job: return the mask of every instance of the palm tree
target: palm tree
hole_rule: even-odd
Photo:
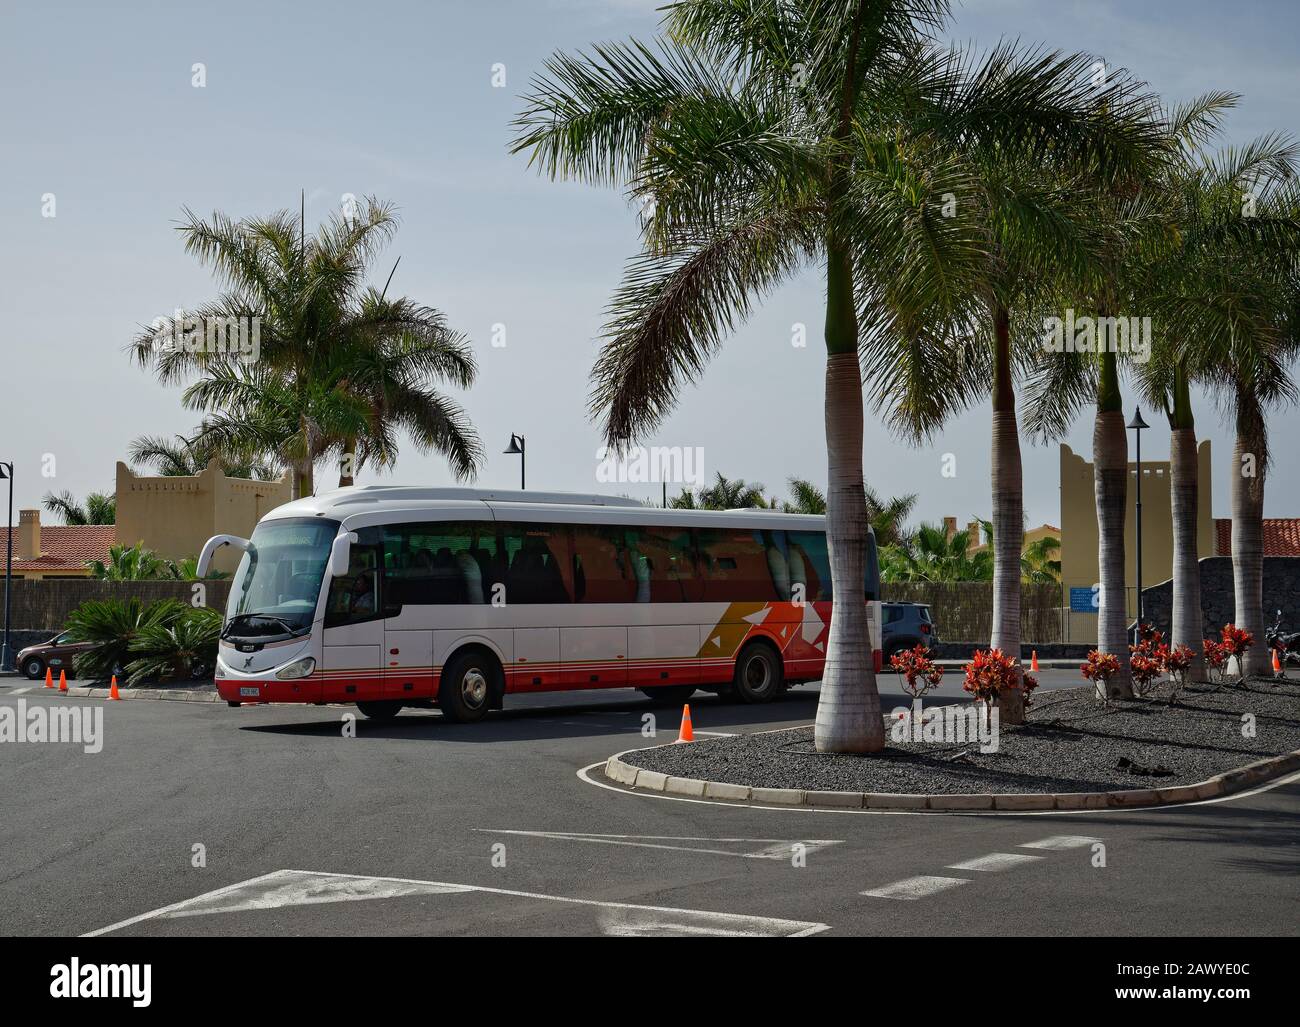
[[[1060,540],[1051,536],[1044,536],[1025,546],[1021,560],[1021,582],[1032,584],[1059,584],[1061,576]]]
[[[1147,281],[1163,331],[1156,334],[1154,358],[1143,370],[1140,381],[1148,399],[1164,408],[1171,428],[1172,533],[1174,542],[1172,643],[1189,645],[1197,655],[1189,679],[1206,680],[1206,670],[1199,643],[1203,630],[1197,545],[1197,497],[1199,489],[1194,416],[1191,403],[1191,381],[1218,388],[1229,408],[1246,414],[1245,435],[1254,435],[1252,409],[1287,397],[1286,355],[1277,352],[1280,313],[1273,301],[1286,295],[1285,279],[1277,285],[1242,271],[1256,266],[1261,252],[1283,259],[1297,248],[1295,213],[1279,202],[1295,172],[1296,146],[1282,137],[1266,137],[1243,148],[1212,156],[1203,152],[1204,143],[1219,131],[1218,116],[1237,103],[1233,94],[1220,94],[1196,135],[1183,139],[1168,185],[1178,239],[1150,267]],[[1234,533],[1240,511],[1244,535],[1240,556],[1234,543],[1234,579],[1239,583],[1237,623],[1250,623],[1258,641],[1251,672],[1263,672],[1262,599],[1252,600],[1257,587],[1246,580],[1259,565],[1252,525],[1262,517],[1263,470],[1259,471],[1259,503],[1254,503],[1254,483],[1233,475]],[[1243,366],[1263,373],[1238,376],[1221,366],[1225,356],[1243,345],[1251,352]],[[1244,189],[1258,190],[1263,203],[1243,217]],[[1244,384],[1249,395],[1243,399],[1237,389]],[[1248,446],[1259,447],[1262,441],[1256,437]]]
[[[473,381],[474,363],[464,337],[450,331],[440,313],[405,300],[386,300],[362,284],[375,257],[396,231],[395,209],[370,198],[356,215],[335,214],[308,240],[302,219],[282,211],[265,218],[234,221],[218,211],[206,222],[186,208],[181,228],[187,251],[212,268],[227,291],[192,313],[200,325],[219,324],[230,318],[260,318],[259,352],[254,362],[236,351],[216,352],[186,346],[158,347],[155,329],[142,331],[130,348],[136,360],[166,384],[197,377],[182,395],[187,407],[209,412],[193,444],[223,452],[256,454],[293,469],[293,497],[314,492],[314,464],[325,454],[360,451],[386,466],[396,456],[395,429],[411,429],[416,446],[445,454],[458,478],[471,477],[480,457],[480,444],[459,405],[430,386],[441,377],[463,386]],[[164,320],[162,334],[171,335],[185,326]]]
[[[975,212],[985,237],[986,265],[970,299],[973,319],[929,328],[931,334],[948,339],[946,361],[937,363],[930,349],[917,346],[912,332],[884,331],[870,339],[874,405],[890,410],[894,427],[914,444],[928,439],[955,412],[987,397],[992,405],[991,476],[994,578],[991,646],[1011,655],[1020,669],[1023,524],[1023,474],[1016,406],[1016,370],[1031,366],[1041,348],[1041,315],[1062,288],[1070,290],[1098,275],[1106,259],[1095,224],[1095,193],[1132,181],[1146,181],[1163,161],[1154,97],[1127,76],[1110,71],[1105,88],[1093,94],[1068,93],[1071,105],[1055,128],[1054,148],[1044,155],[1029,140],[1010,145],[1001,137],[972,134],[961,142],[960,157],[970,168]],[[1025,717],[1021,691],[1004,689],[998,702],[1003,723],[1021,723]]]
[[[927,347],[922,327],[931,316],[957,317],[983,264],[987,248],[961,202],[948,217],[944,195],[970,195],[969,175],[953,155],[971,132],[1043,155],[1069,142],[1056,134],[1079,104],[1086,58],[1022,57],[1004,48],[973,70],[959,53],[934,49],[929,39],[949,13],[945,0],[817,0],[802,4],[683,0],[664,9],[664,36],[655,48],[641,43],[599,45],[591,55],[555,55],[526,98],[513,148],[550,176],[626,187],[642,208],[643,254],[632,260],[613,303],[604,346],[594,370],[593,411],[603,418],[606,443],[619,449],[654,428],[758,299],[813,261],[826,272],[825,426],[828,463],[828,538],[834,582],[843,596],[855,593],[863,579],[867,526],[862,460],[863,415],[859,353],[862,323],[907,325],[919,346]],[[836,603],[834,608],[814,736],[820,751],[867,752],[883,748],[884,734],[863,603]]]
[[[765,486],[760,483],[749,484],[743,479],[730,479],[715,471],[715,482],[694,492],[684,488],[679,496],[669,501],[669,508],[717,510],[722,511],[735,509],[768,508],[768,503],[763,494]]]
[[[113,525],[116,520],[116,504],[114,496],[100,493],[88,493],[84,504],[79,502],[68,490],[57,494],[48,493],[43,497],[42,504],[47,511],[61,515],[65,525]]]
[[[105,562],[97,560],[86,562],[91,577],[100,580],[125,581],[166,579],[175,577],[167,560],[141,544],[129,545],[118,543],[109,548],[109,560]]]
[[[917,496],[912,494],[890,498],[884,502],[870,487],[864,487],[867,516],[878,546],[906,544],[913,535],[907,530],[904,523],[915,507]],[[782,504],[784,512],[824,515],[826,511],[826,501],[824,493],[812,483],[806,480],[792,477],[788,481],[793,500]]]
[[[130,444],[129,454],[132,464],[142,465],[163,477],[196,476],[204,471],[215,458],[222,467],[223,473],[229,477],[271,481],[279,477],[276,468],[271,464],[242,455],[219,453],[209,444],[201,444],[180,435],[170,439],[160,436],[140,436]],[[204,430],[201,425],[195,436],[202,438]]]
[[[990,547],[976,548],[968,530],[955,531],[950,537],[943,526],[922,523],[917,530],[910,545],[889,545],[881,548],[881,581],[898,582],[945,582],[992,581],[994,574],[994,557]]]

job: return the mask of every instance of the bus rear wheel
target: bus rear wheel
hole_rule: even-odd
[[[743,702],[754,704],[770,701],[782,692],[783,678],[783,669],[780,657],[770,645],[759,642],[747,646],[737,659],[733,680],[734,695]]]
[[[403,703],[390,701],[363,701],[356,704],[361,713],[371,720],[384,721],[392,720],[399,714],[403,707]]]
[[[490,709],[494,699],[502,691],[501,672],[494,659],[485,653],[472,650],[457,656],[444,667],[440,676],[437,702],[445,718],[455,723],[470,723],[482,720]]]

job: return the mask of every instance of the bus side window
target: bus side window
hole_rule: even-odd
[[[381,548],[378,544],[365,544],[360,541],[352,546],[349,573],[331,582],[326,608],[325,626],[329,627],[364,621],[383,614],[380,608]]]
[[[573,525],[574,592],[578,602],[593,603],[624,603],[636,601],[637,583],[629,565],[625,549],[624,531],[620,526]]]
[[[789,541],[789,561],[792,567],[801,567],[803,583],[806,587],[805,601],[832,601],[830,568],[825,533],[813,531],[792,531],[787,533]],[[792,580],[796,580],[796,575],[792,570]]]

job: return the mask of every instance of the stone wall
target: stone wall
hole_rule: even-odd
[[[1278,608],[1282,610],[1284,627],[1291,631],[1300,630],[1300,557],[1264,557],[1263,564],[1264,625],[1271,626]],[[1203,620],[1203,637],[1217,636],[1224,625],[1235,621],[1235,602],[1231,557],[1208,557],[1200,561]],[[1165,632],[1171,630],[1172,580],[1143,589],[1143,618]]]

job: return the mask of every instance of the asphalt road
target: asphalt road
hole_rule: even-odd
[[[593,934],[1132,935],[1296,934],[1300,777],[1250,795],[1190,807],[1083,814],[946,816],[746,808],[627,793],[579,772],[618,751],[643,745],[643,716],[654,712],[664,741],[676,736],[677,711],[653,710],[636,692],[557,694],[508,700],[509,709],[479,725],[451,726],[433,712],[409,711],[383,726],[357,718],[355,737],[343,737],[345,707],[227,707],[223,704],[63,699],[12,677],[0,682],[0,701],[102,707],[105,745],[93,755],[74,745],[0,744],[0,934],[349,935]],[[769,707],[740,707],[702,696],[692,703],[696,731],[749,731],[807,723],[814,714],[816,689],[805,687]],[[1045,672],[1044,689],[1077,682],[1076,672]],[[904,701],[883,682],[885,706]]]

